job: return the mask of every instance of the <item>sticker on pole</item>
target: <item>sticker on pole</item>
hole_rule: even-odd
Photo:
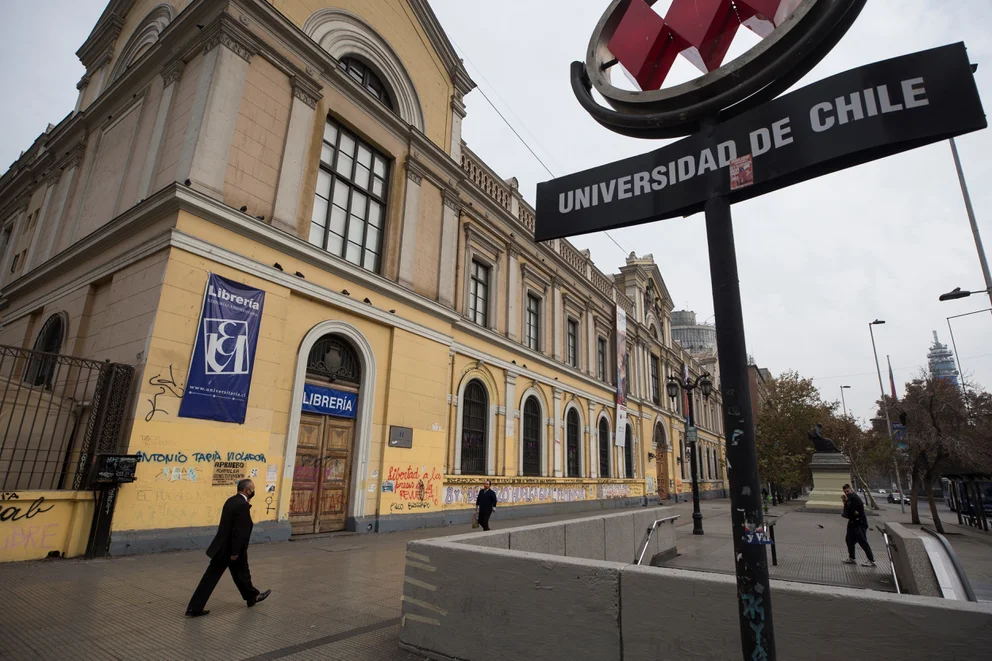
[[[729,161],[730,190],[735,190],[753,185],[754,181],[753,158],[751,153]]]
[[[747,544],[760,545],[773,545],[767,524],[757,525],[750,523],[745,523],[745,541]]]

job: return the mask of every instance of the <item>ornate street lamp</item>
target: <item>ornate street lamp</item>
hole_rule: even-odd
[[[683,383],[674,377],[670,377],[666,385],[666,392],[672,400],[679,396],[680,390],[685,390],[688,394],[687,427],[687,440],[690,450],[690,460],[693,501],[693,535],[700,535],[704,534],[700,509],[697,470],[697,442],[692,392],[698,387],[707,401],[711,394],[713,385],[708,372],[702,374],[692,383]]]

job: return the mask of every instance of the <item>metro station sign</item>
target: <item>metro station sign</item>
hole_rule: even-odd
[[[541,241],[693,214],[702,210],[708,197],[726,194],[734,203],[839,170],[987,127],[987,122],[963,42],[874,63],[832,76],[761,105],[714,127],[648,153],[538,184],[535,240]]]

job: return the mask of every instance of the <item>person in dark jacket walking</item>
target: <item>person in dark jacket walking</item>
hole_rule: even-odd
[[[868,559],[862,566],[871,567],[876,567],[872,550],[867,539],[868,524],[863,502],[858,495],[854,492],[849,484],[844,484],[843,489],[845,494],[842,498],[844,505],[843,516],[848,519],[846,541],[849,557],[842,562],[846,564],[856,564],[855,544],[860,545]]]
[[[490,488],[491,482],[487,480],[477,496],[476,507],[476,513],[478,521],[484,531],[489,531],[489,520],[491,515],[497,504],[497,497],[494,491]]]
[[[229,569],[236,586],[249,608],[271,595],[271,590],[260,592],[252,584],[249,568],[247,550],[253,526],[250,510],[250,502],[255,492],[254,483],[248,479],[238,481],[238,493],[227,500],[223,507],[218,530],[206,553],[211,560],[189,603],[185,614],[189,617],[199,617],[209,613],[204,607],[225,570]]]

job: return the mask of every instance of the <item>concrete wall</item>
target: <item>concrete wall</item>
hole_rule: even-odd
[[[53,553],[66,557],[82,555],[86,549],[95,504],[93,492],[77,491],[21,491],[16,493],[4,492],[0,501],[0,562],[42,559]]]
[[[651,510],[640,512],[412,543],[408,545],[400,645],[438,659],[596,659],[740,659],[741,645],[735,577],[661,567],[634,566],[621,556]],[[992,644],[992,604],[951,601],[846,588],[772,581],[777,659],[966,659]],[[760,629],[769,613],[768,598],[760,593],[745,595],[754,626]],[[608,546],[602,559],[598,544],[600,526]],[[658,610],[659,597],[679,608]],[[675,541],[673,537],[657,542],[662,548]]]
[[[943,596],[928,553],[920,534],[894,522],[885,522],[885,529],[889,536],[892,559],[901,591],[906,594],[939,597]]]

